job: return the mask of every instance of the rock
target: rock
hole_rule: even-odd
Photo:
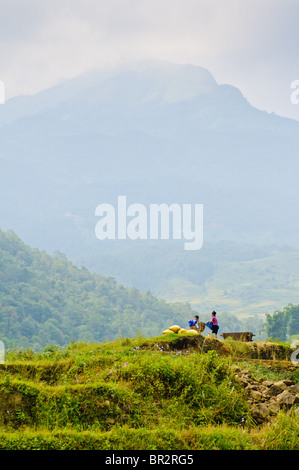
[[[224,338],[222,339],[231,338],[236,341],[251,342],[253,337],[254,336],[256,335],[251,332],[233,332],[229,333],[224,333],[220,335]]]
[[[267,400],[271,399],[272,398],[276,398],[271,396],[273,395],[269,394],[269,391],[267,390],[265,391],[263,391],[262,394],[264,399]]]
[[[247,378],[246,378],[243,376],[238,376],[236,377],[239,382],[245,386],[243,387],[247,387],[250,383]]]
[[[273,385],[273,382],[268,380],[266,380],[262,382],[262,386],[263,385],[267,387],[271,387],[269,386]]]
[[[268,387],[261,385],[257,388],[258,391],[264,395],[268,390]]]
[[[287,386],[287,387],[292,386],[296,384],[296,382],[288,379],[285,379],[281,381]]]
[[[296,413],[299,414],[299,407],[295,408],[295,407],[299,402],[299,384],[292,380],[288,379],[280,380],[275,382],[268,380],[265,376],[261,379],[257,380],[251,375],[250,371],[244,369],[236,371],[236,378],[244,389],[246,394],[247,394],[250,411],[253,418],[257,424],[261,424],[271,419],[278,414],[280,408],[296,410]]]
[[[289,392],[293,394],[295,394],[299,393],[299,385],[295,384],[297,385],[291,385],[288,389]]]
[[[286,390],[285,390],[280,394],[276,397],[276,399],[277,403],[283,406],[291,406],[296,403],[299,403],[299,398],[294,395],[290,393]]]
[[[261,423],[268,419],[269,415],[269,411],[267,406],[263,403],[261,403],[251,408],[252,417],[259,423]]]
[[[256,401],[261,401],[262,397],[262,395],[259,391],[253,390],[252,389],[250,394],[253,400]]]
[[[269,398],[274,397],[279,394],[279,391],[275,388],[273,388],[272,386],[268,388],[263,394],[265,397]]]
[[[282,390],[282,391],[287,389],[288,387],[289,386],[285,383],[286,381],[287,380],[282,380],[280,381],[274,382],[273,386],[274,386],[278,389]],[[294,384],[293,382],[292,384]]]
[[[270,415],[275,415],[279,412],[280,408],[278,404],[274,402],[270,402],[270,405],[269,403],[268,408]]]
[[[288,387],[287,386],[284,382],[285,381],[277,381],[279,382],[274,382],[268,390],[268,396],[275,396],[281,393],[286,390],[287,390]]]

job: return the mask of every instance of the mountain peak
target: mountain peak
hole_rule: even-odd
[[[208,93],[217,87],[217,82],[209,71],[203,67],[186,64],[177,64],[169,62],[156,60],[143,60],[115,67],[90,71],[73,78],[57,84],[36,94],[15,97],[7,101],[4,107],[0,108],[0,125],[6,124],[24,116],[32,116],[70,101],[83,101],[95,104],[101,102],[130,104],[155,102],[176,103],[190,100],[200,95]]]
[[[217,85],[216,81],[210,72],[206,69],[202,67],[189,64],[177,64],[169,62],[156,60],[146,60],[133,63],[117,70],[116,74],[123,78],[124,74],[136,83],[138,81],[140,85],[143,85],[144,97],[143,101],[154,101],[158,99],[168,103],[172,103],[189,100],[199,95],[205,94],[213,90]]]

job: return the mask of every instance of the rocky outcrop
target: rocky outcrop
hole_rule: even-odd
[[[231,332],[229,333],[224,333],[220,335],[221,337],[222,335],[223,339],[230,338],[234,339],[234,340],[246,342],[251,342],[253,337],[254,336],[256,335],[251,332]]]
[[[292,408],[298,412],[299,398],[299,385],[293,380],[286,379],[274,382],[273,381],[260,379],[258,380],[253,378],[252,374],[247,370],[241,370],[236,366],[236,379],[244,388],[245,393],[247,394],[251,415],[254,421],[259,424],[269,420],[278,413],[280,409],[288,410]]]

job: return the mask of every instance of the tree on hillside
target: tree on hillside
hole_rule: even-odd
[[[267,333],[268,337],[274,338],[278,338],[282,341],[287,341],[294,335],[299,334],[299,305],[295,305],[289,304],[281,311],[275,311],[273,315],[267,314],[266,317],[265,329]]]

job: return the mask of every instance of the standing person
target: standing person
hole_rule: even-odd
[[[219,329],[218,321],[216,317],[216,313],[214,310],[212,313],[212,318],[209,323],[212,325],[212,336],[214,333],[216,340],[217,338],[217,333]]]

